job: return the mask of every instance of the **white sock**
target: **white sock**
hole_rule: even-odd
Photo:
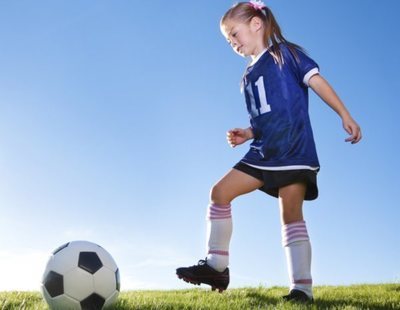
[[[311,265],[311,247],[305,221],[299,221],[282,226],[282,244],[285,250],[287,261],[289,276],[291,283],[290,290],[295,289],[302,291],[312,298],[312,288]]]
[[[208,247],[207,264],[217,271],[221,272],[225,270],[229,263],[229,245],[232,233],[232,228],[231,205],[221,205],[211,204],[208,206],[207,219],[207,245]]]

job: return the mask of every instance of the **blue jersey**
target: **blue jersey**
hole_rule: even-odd
[[[263,169],[270,170],[319,169],[319,164],[308,111],[308,81],[311,76],[319,72],[318,66],[314,61],[301,51],[296,49],[297,60],[286,44],[280,44],[283,60],[281,67],[275,60],[273,56],[267,51],[260,57],[256,63],[248,67],[243,79],[243,85],[247,108],[254,135],[254,139],[247,154],[243,157],[242,162]]]

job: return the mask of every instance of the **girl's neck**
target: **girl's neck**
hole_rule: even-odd
[[[250,66],[255,64],[267,50],[268,48],[264,46],[256,55],[251,55],[251,59],[252,59],[250,63]]]

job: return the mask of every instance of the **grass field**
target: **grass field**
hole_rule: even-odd
[[[267,288],[262,287],[252,288],[230,289],[221,294],[210,290],[202,289],[159,291],[123,291],[120,295],[114,309],[213,309],[229,310],[238,309],[347,309],[374,309],[378,310],[395,309],[400,309],[400,284],[378,284],[374,285],[332,286],[320,286],[314,288],[315,302],[311,305],[300,305],[281,301],[280,297],[287,292],[286,288],[277,287]],[[0,292],[0,309],[48,309],[39,292]]]

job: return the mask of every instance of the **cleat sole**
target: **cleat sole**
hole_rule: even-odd
[[[181,279],[186,282],[189,283],[196,285],[200,285],[200,282],[194,280],[180,275],[177,275],[178,278]]]
[[[182,280],[188,283],[194,284],[195,285],[199,285],[200,287],[201,282],[197,281],[187,277],[177,274],[177,277]],[[220,293],[222,293],[228,288],[224,287],[220,287],[212,286],[211,289],[212,291],[216,291],[216,290]],[[204,284],[206,284],[205,282]]]
[[[206,264],[206,261],[199,261],[199,265],[186,268],[179,268],[175,271],[178,278],[186,282],[194,285],[198,285],[205,284],[210,286],[212,291],[217,291],[221,293],[226,290],[229,284],[229,270],[227,267],[223,272],[219,272],[213,269]]]

